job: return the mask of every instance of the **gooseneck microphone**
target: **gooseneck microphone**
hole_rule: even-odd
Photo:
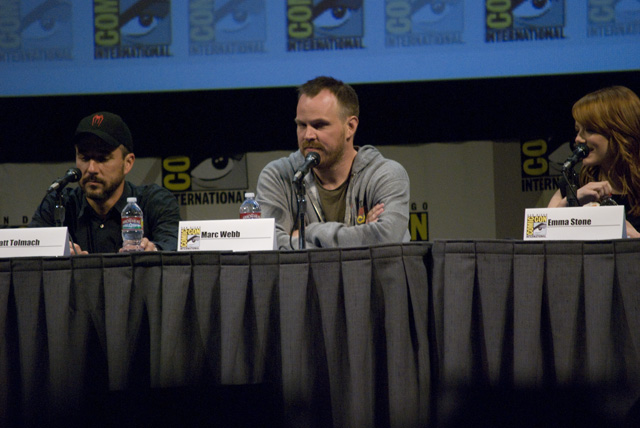
[[[54,181],[48,188],[47,193],[57,190],[59,191],[63,189],[66,185],[70,183],[79,181],[82,175],[81,171],[77,168],[73,167],[66,172],[64,176]]]
[[[305,175],[309,172],[309,170],[318,165],[320,161],[320,155],[316,152],[309,152],[306,157],[303,165],[298,169],[294,175],[293,180],[294,182],[298,182],[303,179]]]
[[[564,170],[572,168],[578,162],[588,156],[590,151],[589,147],[585,144],[582,143],[577,145],[572,154],[568,159],[564,162],[563,167]]]

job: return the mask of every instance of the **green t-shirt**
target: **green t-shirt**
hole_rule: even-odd
[[[316,178],[317,187],[325,219],[327,221],[343,222],[344,220],[346,205],[346,192],[348,187],[349,179],[345,180],[344,183],[334,190],[327,190],[322,187]]]

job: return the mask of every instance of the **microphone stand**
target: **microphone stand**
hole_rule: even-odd
[[[578,207],[579,203],[577,197],[577,187],[576,183],[577,177],[574,168],[563,168],[562,173],[562,177],[558,184],[560,188],[562,196],[566,196],[567,200],[568,207]]]
[[[54,211],[54,215],[55,223],[56,227],[62,227],[64,223],[65,217],[65,209],[62,196],[61,188],[56,188],[56,201]]]
[[[62,195],[62,188],[58,188],[54,191],[56,191],[56,199],[54,211],[55,227],[63,227],[66,214],[65,208]],[[76,251],[75,246],[71,246],[73,253],[77,255]],[[72,244],[74,243],[72,236],[69,233],[69,239]]]
[[[294,182],[298,207],[298,242],[299,249],[305,249],[306,245],[305,242],[305,226],[306,204],[306,190],[304,180],[303,178]]]

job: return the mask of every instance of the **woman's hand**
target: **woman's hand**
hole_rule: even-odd
[[[601,181],[597,182],[590,182],[578,189],[577,193],[577,197],[580,204],[583,205],[590,202],[597,202],[603,199],[612,195],[613,191],[611,186],[608,181]]]
[[[640,238],[640,233],[632,226],[628,220],[626,222],[626,229],[627,237],[630,238]]]
[[[612,195],[613,190],[609,182],[605,181],[600,181],[598,182],[590,182],[578,189],[576,193],[577,198],[580,205],[584,205],[590,202],[596,202]],[[547,206],[552,208],[559,207],[564,207],[568,206],[566,197],[562,198],[560,190],[557,190]]]

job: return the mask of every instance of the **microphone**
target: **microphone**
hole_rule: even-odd
[[[577,145],[572,154],[563,164],[563,170],[572,168],[574,165],[584,158],[587,157],[590,151],[589,147],[585,144],[581,143]]]
[[[316,152],[309,152],[305,159],[305,161],[301,168],[297,170],[298,171],[294,174],[293,181],[298,182],[303,179],[303,178],[309,171],[311,169],[319,164],[320,160],[320,155]]]
[[[73,167],[66,172],[64,176],[54,181],[48,188],[47,193],[56,190],[61,191],[68,183],[77,182],[81,178],[82,172],[77,168]]]

